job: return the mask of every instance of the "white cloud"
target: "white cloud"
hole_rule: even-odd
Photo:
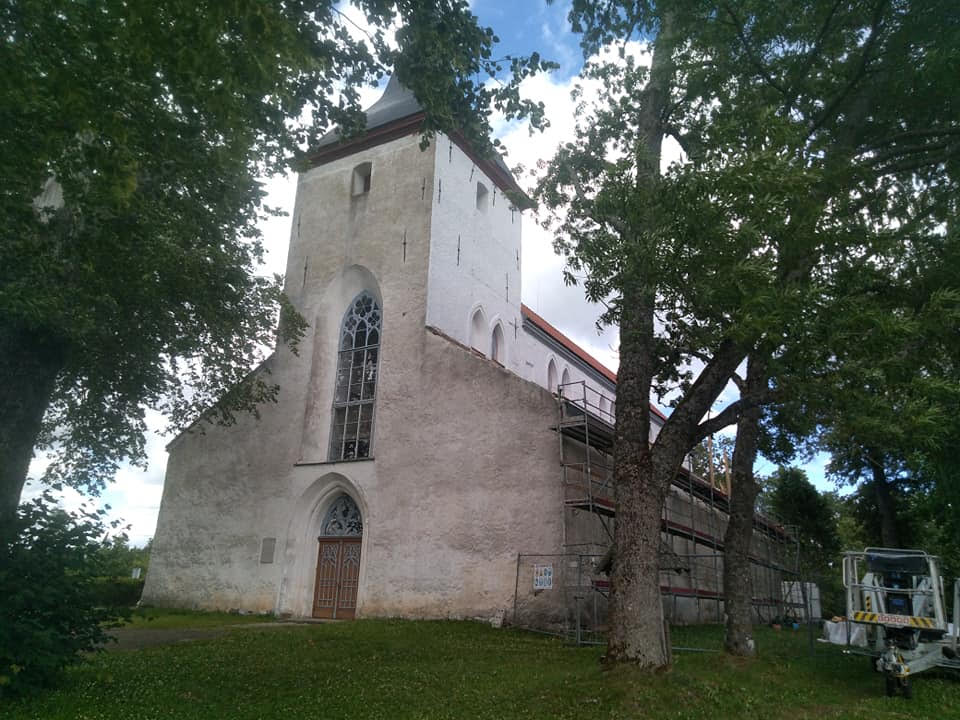
[[[609,367],[616,369],[619,363],[618,353],[619,335],[617,327],[609,327],[599,334],[595,324],[603,311],[602,306],[587,304],[581,286],[567,287],[563,282],[564,259],[553,251],[553,236],[538,224],[536,215],[528,211],[523,218],[523,298],[525,303],[558,327]],[[493,128],[508,152],[507,161],[512,167],[523,166],[526,174],[519,179],[520,184],[529,189],[537,180],[528,173],[537,169],[539,161],[550,159],[561,144],[573,138],[578,120],[576,110],[580,102],[589,105],[599,97],[602,87],[601,81],[583,79],[578,75],[563,79],[560,75],[540,75],[525,80],[520,90],[525,96],[543,102],[550,125],[545,131],[531,135],[527,123],[507,122],[495,117]],[[638,63],[649,63],[650,57],[644,43],[630,42],[625,47],[626,54],[633,56]],[[665,145],[663,165],[679,159],[679,147],[674,143]],[[618,61],[615,50],[604,53],[604,60]],[[576,86],[581,89],[580,97],[575,101],[570,95]]]
[[[147,468],[143,469],[127,463],[121,464],[113,481],[99,497],[90,497],[68,487],[53,493],[59,505],[69,512],[75,512],[85,505],[89,508],[108,508],[106,518],[108,522],[116,520],[122,527],[131,526],[127,532],[131,544],[141,546],[153,536],[162,493],[167,457],[165,446],[168,439],[158,433],[167,424],[161,414],[147,409],[146,420],[148,428],[145,451]],[[29,476],[35,478],[41,476],[50,463],[50,456],[41,455],[34,458],[29,470]],[[35,482],[28,482],[24,490],[22,500],[28,501],[42,494],[44,487]]]

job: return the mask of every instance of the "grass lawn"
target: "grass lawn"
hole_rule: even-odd
[[[869,671],[866,658],[843,656],[838,648],[817,644],[813,658],[808,653],[805,633],[757,631],[762,657],[750,662],[733,660],[718,653],[677,653],[672,671],[652,676],[627,668],[601,670],[599,648],[572,648],[553,638],[511,630],[497,630],[478,623],[371,620],[348,623],[244,628],[190,643],[100,654],[87,665],[71,670],[60,687],[40,696],[0,705],[0,716],[6,720],[69,718],[73,720],[180,718],[277,719],[536,718],[751,718],[799,720],[803,718],[932,719],[960,718],[960,680],[924,675],[914,680],[914,700],[882,696],[882,677]],[[719,647],[720,627],[676,628],[675,645]]]

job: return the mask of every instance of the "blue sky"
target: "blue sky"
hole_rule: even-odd
[[[565,81],[580,71],[583,60],[577,37],[570,33],[567,19],[570,3],[566,1],[549,3],[538,0],[527,0],[523,2],[506,2],[502,0],[474,0],[470,7],[483,24],[493,28],[501,42],[499,54],[526,55],[536,51],[545,58],[558,63],[560,67],[556,74],[557,78]]]
[[[576,83],[583,61],[577,38],[568,29],[569,2],[474,0],[470,5],[482,24],[492,27],[501,41],[497,56],[536,53],[561,65],[554,74],[529,80],[522,89],[528,96],[544,101],[551,126],[545,133],[532,135],[521,123],[494,123],[494,131],[506,147],[508,164],[535,167],[537,160],[551,156],[554,149],[573,132],[574,115],[570,92]],[[523,217],[523,301],[610,367],[617,368],[618,335],[615,327],[598,334],[594,325],[601,309],[584,302],[581,289],[564,286],[561,276],[564,262],[553,253],[551,239],[528,212]],[[116,482],[105,491],[100,500],[113,506],[111,515],[132,523],[131,541],[141,545],[153,534],[162,491],[166,460],[165,445],[171,438],[152,431],[147,436],[148,467],[144,470],[125,464],[117,471]],[[284,272],[290,227],[290,217],[278,217],[261,222],[267,255],[264,273]],[[292,210],[295,186],[295,177],[269,179],[267,205]],[[833,489],[833,485],[824,479],[824,469],[829,457],[822,454],[803,464],[813,482],[822,489]],[[148,412],[148,425],[155,430],[165,426],[160,415]],[[369,87],[360,93],[366,105],[374,101],[380,92]],[[83,500],[77,493],[66,493],[63,504],[73,508]],[[757,465],[757,471],[767,475],[775,467],[763,459]],[[42,458],[35,461],[30,474],[37,475],[45,465]],[[718,410],[734,396],[731,389],[713,409]],[[665,155],[676,155],[679,149],[665,149]],[[632,49],[638,54],[643,48],[635,43]],[[589,98],[590,83],[583,83]],[[38,489],[29,488],[25,498]]]

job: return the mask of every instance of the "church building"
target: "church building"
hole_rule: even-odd
[[[208,425],[184,432],[171,442],[164,491],[142,602],[153,605],[272,613],[297,617],[342,618],[369,616],[508,618],[536,594],[531,578],[544,590],[543,567],[561,575],[564,559],[527,566],[521,556],[600,555],[609,541],[613,505],[609,482],[616,375],[521,302],[521,191],[503,162],[479,155],[462,137],[438,135],[424,151],[419,147],[422,110],[411,93],[392,79],[381,98],[367,110],[367,134],[343,143],[332,132],[313,153],[309,168],[299,176],[286,272],[286,294],[310,325],[296,354],[282,344],[261,368],[280,387],[278,401],[228,427]],[[668,500],[706,518],[723,515],[688,474],[689,494]],[[679,522],[685,532],[671,532],[667,517],[664,536],[703,546],[706,532]],[[697,595],[687,562],[664,587],[685,587]],[[563,614],[559,596],[548,613]],[[708,592],[718,594],[720,573]]]

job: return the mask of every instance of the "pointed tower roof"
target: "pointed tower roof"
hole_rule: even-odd
[[[370,133],[375,130],[389,124],[416,116],[418,120],[422,118],[424,111],[411,90],[402,85],[394,74],[390,78],[382,95],[375,103],[365,110],[366,120],[366,133]],[[336,143],[340,140],[340,133],[339,128],[334,128],[323,136],[317,144],[317,150],[327,147]]]
[[[342,140],[338,127],[331,130],[320,139],[310,157],[309,164],[313,167],[389,141],[402,136],[417,133],[426,114],[412,91],[405,87],[394,74],[389,80],[381,97],[366,110],[366,127],[364,135],[348,140]],[[498,152],[491,157],[486,157],[475,151],[463,135],[457,131],[448,135],[502,190],[518,194],[520,207],[529,207],[533,204],[516,182],[510,170]]]

